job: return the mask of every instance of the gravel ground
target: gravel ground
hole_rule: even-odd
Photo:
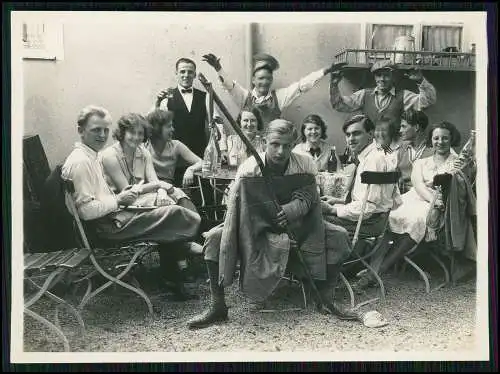
[[[143,284],[144,288],[151,298],[155,311],[153,319],[148,318],[146,305],[140,298],[128,292],[110,288],[87,305],[82,315],[86,325],[86,336],[79,335],[76,322],[65,312],[61,314],[61,324],[74,352],[127,352],[146,351],[150,352],[225,351],[347,351],[360,350],[377,351],[381,350],[404,351],[450,351],[475,349],[474,343],[476,289],[474,279],[452,286],[445,287],[426,295],[423,283],[415,272],[408,270],[405,274],[384,276],[387,293],[386,303],[377,302],[362,308],[379,310],[389,322],[388,326],[372,330],[355,321],[341,321],[332,316],[320,315],[311,305],[307,309],[267,313],[251,311],[248,302],[238,292],[236,284],[227,290],[227,302],[230,307],[229,322],[190,332],[186,327],[186,321],[205,307],[209,297],[208,285],[201,280],[191,285],[192,290],[200,295],[200,299],[188,302],[173,302],[151,285]],[[57,352],[63,349],[61,341],[55,334],[29,317],[25,317],[24,346],[26,352]],[[267,308],[281,309],[301,307],[301,293],[299,287],[283,284],[269,301]],[[433,273],[432,287],[440,283],[441,274],[437,271]],[[48,310],[51,304],[40,301],[34,310]],[[376,295],[375,289],[362,296],[358,301],[370,299]],[[348,300],[345,290],[341,289],[339,294]]]

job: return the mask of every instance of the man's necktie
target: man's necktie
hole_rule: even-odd
[[[388,146],[377,146],[377,149],[380,150],[384,151],[385,154],[389,154],[393,152],[392,148],[391,147],[387,145]]]
[[[193,89],[191,88],[187,88],[189,89],[181,89],[181,93],[192,93],[193,91]]]
[[[321,152],[321,149],[319,147],[315,148],[311,147],[309,150],[309,153],[314,157],[319,157]]]
[[[356,177],[357,171],[359,164],[359,158],[358,160],[357,156],[353,156],[352,159],[352,161],[355,165],[355,167],[351,178],[349,182],[348,192],[346,198],[346,204],[350,203],[352,200],[352,192],[354,185]]]

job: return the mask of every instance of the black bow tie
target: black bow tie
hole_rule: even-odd
[[[321,151],[321,149],[319,147],[315,148],[313,148],[311,147],[309,151],[310,153],[313,157],[318,156],[319,158]]]
[[[392,148],[389,146],[382,146],[381,149],[383,150],[385,154],[389,154],[393,152]]]
[[[181,93],[193,93],[193,88],[189,88],[187,89],[181,89]]]

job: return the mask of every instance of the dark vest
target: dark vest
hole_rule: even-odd
[[[175,129],[174,138],[185,144],[188,148],[200,157],[203,158],[204,151],[208,143],[206,132],[206,120],[207,116],[206,101],[206,93],[196,89],[193,90],[193,99],[191,112],[189,112],[178,88],[176,88],[172,99],[169,99],[167,104],[168,110],[174,112],[174,119],[173,124]]]
[[[264,131],[267,127],[267,126],[272,120],[280,118],[281,114],[281,111],[278,105],[277,98],[275,90],[271,90],[271,100],[265,102],[260,104],[255,104],[255,97],[249,92],[242,107],[250,107],[252,106],[257,108],[261,115],[263,121],[264,127]]]
[[[375,96],[374,89],[367,89],[364,97],[363,110],[364,114],[367,115],[375,124],[383,116],[387,118],[392,119],[399,124],[404,110],[403,97],[403,90],[396,89],[396,95],[391,100],[389,104],[383,111],[379,111],[375,103]]]

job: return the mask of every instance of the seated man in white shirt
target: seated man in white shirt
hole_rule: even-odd
[[[378,151],[376,144],[373,140],[374,126],[373,122],[365,115],[357,115],[345,121],[343,128],[348,146],[355,159],[357,165],[348,196],[348,201],[342,201],[330,196],[322,196],[322,203],[324,218],[329,222],[342,226],[352,233],[354,232],[361,213],[362,203],[368,184],[361,184],[361,174],[365,171],[388,172],[388,166],[383,153]],[[360,234],[371,236],[377,236],[383,231],[385,221],[383,213],[389,212],[394,203],[394,185],[371,185],[363,217]]]
[[[77,122],[81,142],[77,142],[74,149],[67,158],[61,170],[61,179],[72,181],[74,186],[73,198],[80,218],[87,223],[88,227],[93,229],[97,238],[114,241],[149,240],[160,243],[160,251],[164,252],[167,245],[169,251],[181,258],[184,250],[188,249],[187,242],[196,236],[200,225],[201,219],[198,213],[178,205],[161,206],[144,212],[127,211],[119,207],[132,205],[140,193],[141,187],[136,185],[115,195],[107,184],[102,167],[98,159],[98,152],[103,149],[108,139],[111,120],[110,114],[106,109],[94,106],[86,106],[79,114]],[[182,300],[188,296],[180,283],[174,290],[174,295]],[[160,253],[160,263],[164,256]]]
[[[278,118],[270,123],[266,133],[266,152],[259,154],[271,176],[283,176],[297,174],[310,174],[314,177],[317,173],[317,169],[313,159],[309,156],[291,152],[297,136],[297,131],[292,123]],[[332,298],[341,267],[344,260],[350,256],[351,248],[347,232],[341,227],[325,222],[326,280],[321,281],[315,279],[316,284],[328,309],[340,319],[358,319],[357,314],[340,308]],[[203,328],[228,318],[228,309],[225,302],[224,288],[219,281],[219,263],[222,233],[226,222],[205,233],[204,256],[210,280],[211,301],[208,309],[187,323],[190,328]],[[290,222],[299,220],[307,214],[314,203],[304,196],[300,199],[295,197],[288,203],[281,205],[281,210],[275,219],[277,224],[282,228],[286,228]],[[238,169],[234,185],[237,186],[240,178],[263,176],[255,157],[251,156]],[[263,266],[259,279],[264,279],[272,267]],[[238,187],[232,187],[230,194],[236,193]],[[308,255],[305,251],[304,258]],[[231,218],[226,217],[226,221]]]

